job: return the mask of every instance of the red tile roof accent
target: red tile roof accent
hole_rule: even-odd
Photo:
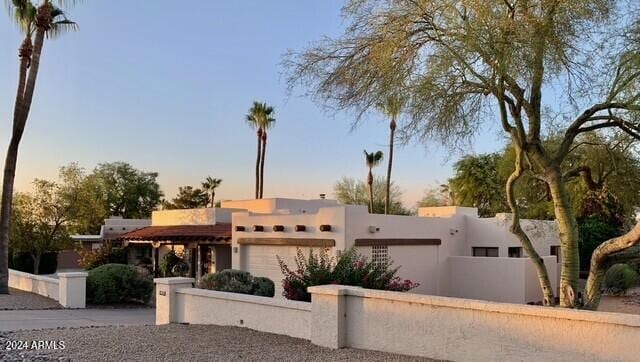
[[[230,223],[222,223],[214,225],[187,225],[165,226],[149,226],[120,235],[116,240],[141,241],[213,241],[230,240],[232,235],[232,228]]]

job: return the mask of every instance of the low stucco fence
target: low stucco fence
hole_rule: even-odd
[[[56,277],[37,275],[9,269],[9,287],[12,288],[37,294],[56,300],[65,308],[86,308],[86,279],[88,274],[84,272],[78,272],[58,273]]]
[[[572,310],[383,291],[336,285],[311,287],[312,303],[303,303],[271,298],[207,291],[192,288],[193,279],[187,278],[156,279],[156,324],[179,323],[241,326],[267,332],[283,334],[306,339],[317,345],[333,348],[350,347],[450,360],[636,360],[640,354],[640,316],[621,314]]]

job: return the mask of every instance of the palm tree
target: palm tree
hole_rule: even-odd
[[[220,186],[220,185],[223,180],[217,178],[207,177],[204,182],[201,183],[202,187],[202,188],[205,192],[209,192],[211,195],[211,207],[214,208],[215,206],[215,189]]]
[[[258,143],[258,151],[256,163],[256,186],[255,195],[256,199],[263,197],[263,190],[264,168],[266,150],[267,136],[267,129],[271,128],[275,123],[274,112],[274,108],[263,102],[254,101],[254,102],[246,118],[247,122],[254,128],[257,129]]]
[[[18,86],[15,103],[12,133],[6,156],[2,189],[2,198],[0,204],[0,294],[8,294],[8,248],[15,174],[19,144],[22,137],[31,107],[45,37],[52,38],[67,30],[75,30],[77,27],[75,23],[67,19],[63,11],[52,4],[50,0],[44,0],[41,4],[37,5],[30,0],[4,0],[10,13],[25,36],[19,51],[20,65]]]
[[[367,182],[369,190],[369,212],[373,214],[373,207],[374,203],[373,194],[373,183],[374,179],[373,176],[372,169],[380,164],[383,159],[383,153],[380,151],[368,153],[365,149],[364,152],[366,165],[369,170]]]
[[[388,215],[390,207],[390,199],[391,177],[393,158],[394,145],[395,131],[397,126],[396,121],[401,112],[406,100],[398,95],[391,95],[386,98],[385,102],[380,105],[379,108],[383,114],[390,118],[390,135],[388,159],[385,202],[384,213]]]

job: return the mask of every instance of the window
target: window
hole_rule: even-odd
[[[550,253],[551,255],[555,255],[556,257],[557,262],[559,263],[561,259],[561,250],[560,246],[551,246],[550,249]]]
[[[474,247],[472,248],[473,252],[473,256],[476,257],[498,257],[499,255],[499,248],[497,247]]]
[[[522,252],[523,248],[521,247],[509,247],[508,250],[508,257],[513,258],[521,258],[522,256]]]
[[[374,265],[377,265],[384,264],[388,263],[388,246],[386,245],[375,245],[373,246],[372,247],[372,261]]]

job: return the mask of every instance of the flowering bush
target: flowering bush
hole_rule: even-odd
[[[409,280],[404,280],[396,275],[399,268],[392,268],[392,262],[374,262],[357,253],[356,249],[352,248],[344,253],[336,260],[329,256],[328,249],[324,249],[317,253],[311,250],[307,258],[299,248],[295,257],[296,269],[292,270],[277,256],[280,267],[285,277],[283,281],[283,294],[287,299],[303,301],[310,301],[311,297],[307,290],[308,286],[332,284],[359,286],[364,288],[405,292],[415,288],[420,285]]]
[[[111,243],[106,242],[101,248],[94,250],[80,250],[79,253],[80,256],[79,265],[86,270],[91,270],[102,265],[109,264],[127,264],[127,252],[125,248],[112,246]]]

